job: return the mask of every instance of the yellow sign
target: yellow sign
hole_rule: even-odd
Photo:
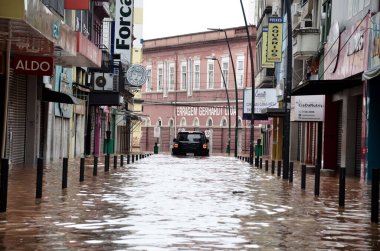
[[[268,20],[268,46],[267,61],[270,62],[281,62],[282,56],[282,39],[283,21],[282,17],[269,17]]]
[[[262,63],[261,61],[262,68],[274,68],[274,64],[273,62],[269,62],[267,61],[268,47],[268,27],[263,27],[262,32],[262,54],[261,52]]]
[[[24,12],[25,8],[24,4],[24,0],[17,0],[7,1],[3,0],[5,1],[0,1],[0,5],[2,2],[2,5],[0,9],[0,18],[13,19],[24,19]]]

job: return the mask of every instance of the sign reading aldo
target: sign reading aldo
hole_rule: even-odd
[[[33,75],[44,76],[49,76],[53,75],[53,71],[54,67],[53,57],[26,56],[16,55],[14,57],[13,64],[14,72],[17,74]]]

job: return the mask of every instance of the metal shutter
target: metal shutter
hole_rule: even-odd
[[[9,96],[8,113],[8,117],[7,144],[7,156],[11,164],[19,164],[24,163],[25,159],[25,138],[26,134],[25,130],[26,126],[26,105],[27,81],[25,75],[18,75],[13,73],[13,69],[10,69],[10,77]]]

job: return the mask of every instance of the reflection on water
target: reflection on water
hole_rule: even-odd
[[[100,165],[97,177],[92,177],[92,168],[90,164],[86,168],[85,182],[79,184],[78,162],[71,165],[67,191],[61,191],[61,164],[46,167],[44,181],[43,198],[35,201],[35,170],[31,168],[11,168],[7,212],[0,215],[0,250],[144,250],[249,250],[253,249],[304,250],[326,249],[331,250],[379,250],[379,225],[370,225],[370,191],[368,186],[361,184],[356,180],[347,179],[346,205],[345,209],[338,209],[338,191],[337,178],[322,177],[320,198],[313,198],[313,176],[308,176],[307,192],[300,191],[299,174],[295,173],[295,183],[291,184],[233,158],[221,157],[197,158],[181,158],[163,155],[156,155],[118,169],[105,174]]]

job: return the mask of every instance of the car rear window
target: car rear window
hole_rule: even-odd
[[[202,135],[200,134],[189,134],[185,133],[187,134],[181,133],[183,134],[179,134],[178,140],[181,141],[198,142],[200,142],[202,138]]]

